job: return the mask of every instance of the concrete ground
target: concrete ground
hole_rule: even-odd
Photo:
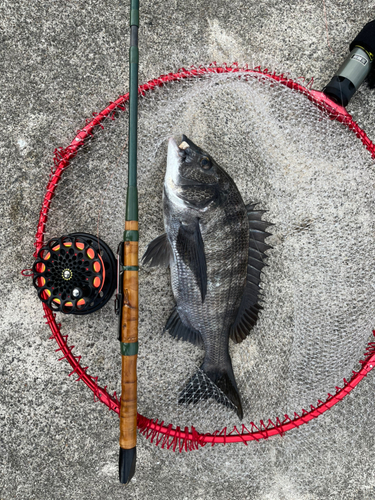
[[[118,417],[103,406],[92,402],[92,396],[83,384],[76,384],[67,377],[68,367],[59,362],[42,317],[41,307],[29,280],[20,276],[20,270],[32,266],[33,242],[41,199],[55,147],[68,144],[74,133],[91,113],[126,91],[128,70],[128,3],[115,0],[76,0],[48,1],[2,0],[0,4],[1,42],[1,218],[0,239],[2,268],[0,357],[1,382],[0,391],[0,499],[109,499],[130,498],[155,499],[249,499],[270,500],[375,499],[374,464],[374,426],[372,411],[374,375],[370,375],[352,396],[353,416],[342,434],[347,437],[336,443],[325,442],[305,459],[299,456],[292,475],[279,456],[272,462],[272,470],[252,470],[250,475],[230,477],[224,473],[225,462],[208,460],[208,452],[202,455],[203,464],[197,469],[189,468],[181,459],[155,455],[152,444],[140,437],[136,476],[127,489],[118,483],[117,472],[118,438]],[[321,89],[347,53],[348,43],[364,24],[375,17],[375,1],[327,0],[282,1],[258,0],[161,2],[148,0],[141,3],[140,56],[140,82],[185,66],[210,62],[252,62],[254,55],[258,60],[270,61],[297,76],[314,77],[314,88]],[[364,86],[348,108],[370,138],[375,139],[374,95]],[[306,439],[318,428],[324,423],[312,425]]]

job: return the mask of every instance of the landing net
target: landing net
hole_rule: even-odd
[[[375,314],[375,222],[375,184],[374,163],[375,147],[349,115],[337,113],[322,103],[310,89],[286,76],[256,69],[212,65],[163,76],[140,87],[138,176],[139,196],[140,256],[151,240],[164,232],[161,200],[168,139],[172,136],[178,139],[184,134],[213,156],[235,181],[245,202],[257,202],[259,209],[268,210],[263,218],[273,223],[267,243],[272,246],[262,280],[263,310],[253,332],[242,344],[234,345],[230,340],[230,353],[244,411],[244,420],[240,421],[233,410],[213,399],[203,400],[197,404],[178,405],[178,394],[203,361],[203,350],[161,333],[174,304],[167,270],[140,268],[140,309],[138,375],[138,425],[140,431],[154,442],[175,450],[192,449],[210,443],[257,440],[286,432],[317,417],[345,397],[370,372],[375,357],[371,341]],[[67,148],[57,148],[36,237],[36,249],[52,237],[77,232],[98,234],[115,252],[124,227],[127,154],[123,154],[127,136],[127,95],[123,95],[89,120]],[[111,301],[101,310],[89,316],[53,315],[45,306],[45,315],[61,351],[72,367],[71,375],[85,382],[97,397],[117,413],[121,370],[116,318]],[[211,382],[202,376],[201,392],[203,397]]]

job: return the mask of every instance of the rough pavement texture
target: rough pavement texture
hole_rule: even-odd
[[[59,363],[30,280],[20,277],[19,271],[32,265],[33,241],[41,199],[55,147],[66,144],[91,112],[127,90],[128,4],[116,1],[71,1],[33,2],[4,0],[0,5],[2,86],[1,141],[1,214],[3,223],[0,232],[2,275],[0,416],[2,425],[0,437],[0,500],[17,499],[133,498],[256,499],[264,500],[367,499],[375,497],[374,464],[373,373],[367,378],[346,403],[352,414],[343,433],[338,428],[332,442],[322,442],[314,449],[310,437],[327,425],[335,426],[335,410],[301,432],[306,432],[307,452],[296,450],[294,463],[284,463],[279,445],[270,456],[270,469],[259,470],[249,461],[248,474],[232,477],[225,474],[225,452],[233,458],[234,451],[220,452],[218,460],[210,460],[209,449],[202,450],[202,463],[195,468],[178,456],[155,454],[153,445],[140,438],[136,478],[126,490],[117,481],[118,433],[116,415],[107,411],[103,405],[93,404],[91,394],[83,384],[76,384],[67,377],[69,368]],[[140,82],[181,67],[214,60],[248,62],[253,60],[277,63],[284,71],[314,79],[314,88],[321,89],[347,53],[348,43],[366,22],[375,17],[374,1],[326,0],[325,5],[331,50],[327,43],[324,3],[320,1],[223,1],[198,3],[188,0],[182,3],[141,2]],[[350,104],[349,110],[371,138],[375,138],[374,95],[364,86]]]

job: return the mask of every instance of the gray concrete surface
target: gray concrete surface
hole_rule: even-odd
[[[280,449],[276,450],[269,469],[259,470],[249,461],[247,474],[232,477],[225,473],[225,453],[215,462],[205,448],[199,467],[190,466],[179,457],[164,456],[156,453],[152,444],[140,438],[137,474],[127,490],[117,482],[118,418],[101,405],[92,403],[92,396],[83,384],[76,384],[66,376],[69,368],[58,362],[30,280],[20,276],[20,270],[32,265],[33,241],[42,194],[46,182],[54,147],[65,146],[92,111],[124,92],[127,88],[128,2],[110,1],[0,1],[1,41],[1,226],[0,231],[1,295],[0,480],[0,499],[102,499],[106,498],[179,499],[248,499],[270,500],[371,499],[375,497],[373,396],[374,378],[372,373],[346,402],[349,418],[343,431],[338,428],[332,442],[310,440],[312,434],[334,423],[334,411],[305,430],[308,453],[296,453],[294,464],[284,464]],[[329,0],[325,2],[331,51],[327,43],[323,1],[285,1],[265,0],[202,2],[141,2],[140,56],[140,82],[186,65],[215,61],[250,62],[254,59],[275,62],[283,70],[314,79],[314,88],[322,88],[347,52],[348,42],[364,24],[375,17],[374,1]],[[350,105],[349,110],[371,138],[375,138],[374,93],[363,87]]]

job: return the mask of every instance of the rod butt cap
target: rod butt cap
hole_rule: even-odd
[[[120,448],[119,463],[119,479],[120,483],[127,485],[130,481],[134,475],[135,471],[136,461],[136,447],[130,449],[126,449]]]

